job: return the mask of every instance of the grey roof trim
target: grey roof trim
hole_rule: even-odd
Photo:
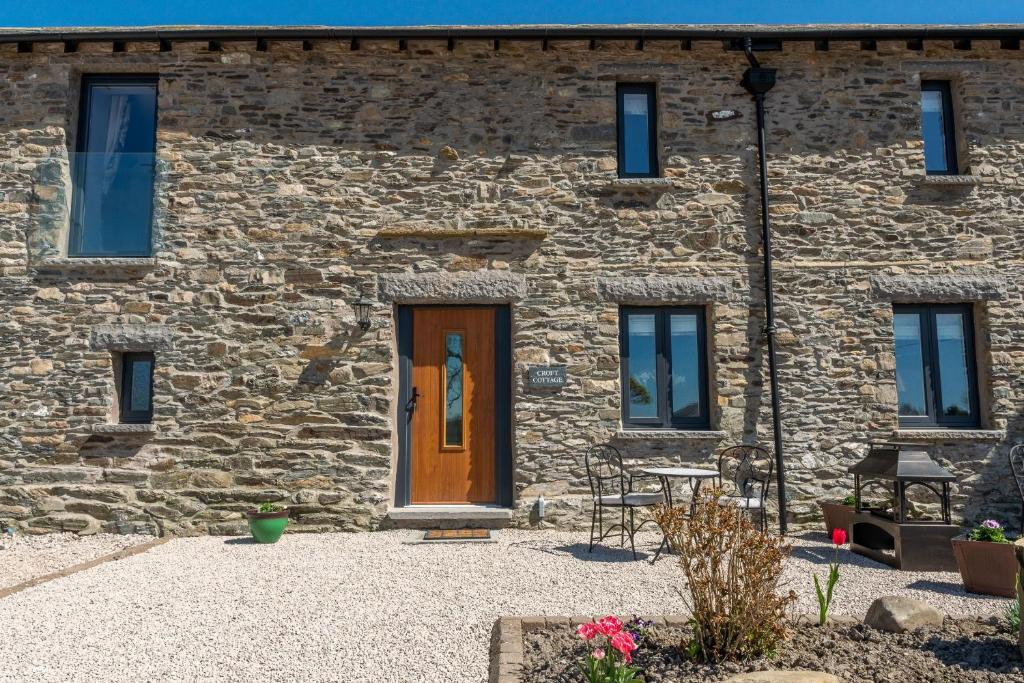
[[[0,28],[0,43],[28,42],[176,40],[188,41],[217,40],[227,41],[325,39],[462,39],[551,40],[624,39],[649,40],[729,40],[743,38],[803,41],[810,40],[905,40],[910,39],[951,40],[960,39],[1019,40],[1024,37],[1024,24],[925,25],[905,24],[710,25],[662,24],[580,25],[435,26],[348,27],[342,26],[239,26],[235,27],[191,26],[29,28]]]

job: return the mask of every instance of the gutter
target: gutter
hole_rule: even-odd
[[[753,40],[749,37],[744,40],[744,51],[750,66],[744,73],[741,84],[755,99],[760,186],[763,264],[765,295],[765,316],[771,399],[776,472],[778,496],[780,533],[785,536],[788,527],[786,485],[775,340],[776,331],[773,294],[773,267],[766,152],[765,95],[774,87],[776,80],[776,69],[762,67],[753,53]]]
[[[317,39],[334,40],[382,39],[497,40],[713,40],[732,41],[736,50],[744,40],[805,41],[938,40],[1001,40],[1007,49],[1019,49],[1019,42],[1024,36],[1024,24],[996,25],[799,25],[795,26],[679,25],[608,25],[586,26],[574,25],[540,26],[534,25],[488,26],[328,27],[189,27],[89,28],[60,30],[12,28],[0,29],[0,43],[140,41],[233,41]]]

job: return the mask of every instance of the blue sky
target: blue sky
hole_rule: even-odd
[[[983,23],[1024,23],[1024,0],[703,0],[405,0],[36,0],[0,0],[0,26],[134,26],[160,24],[271,25],[321,24],[336,25],[508,24],[513,23]]]

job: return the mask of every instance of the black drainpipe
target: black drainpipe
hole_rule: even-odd
[[[777,480],[780,534],[787,533],[787,504],[776,355],[775,348],[775,325],[773,295],[772,256],[766,152],[765,111],[765,95],[775,85],[776,69],[761,67],[753,52],[752,40],[748,37],[743,41],[744,50],[750,66],[744,73],[741,84],[755,98],[761,199],[762,237],[763,260],[764,264],[766,330],[768,356]]]

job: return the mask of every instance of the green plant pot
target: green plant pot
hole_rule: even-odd
[[[277,542],[283,533],[288,523],[289,510],[285,510],[278,512],[260,512],[252,511],[247,513],[250,531],[254,539],[259,543],[271,544]]]

